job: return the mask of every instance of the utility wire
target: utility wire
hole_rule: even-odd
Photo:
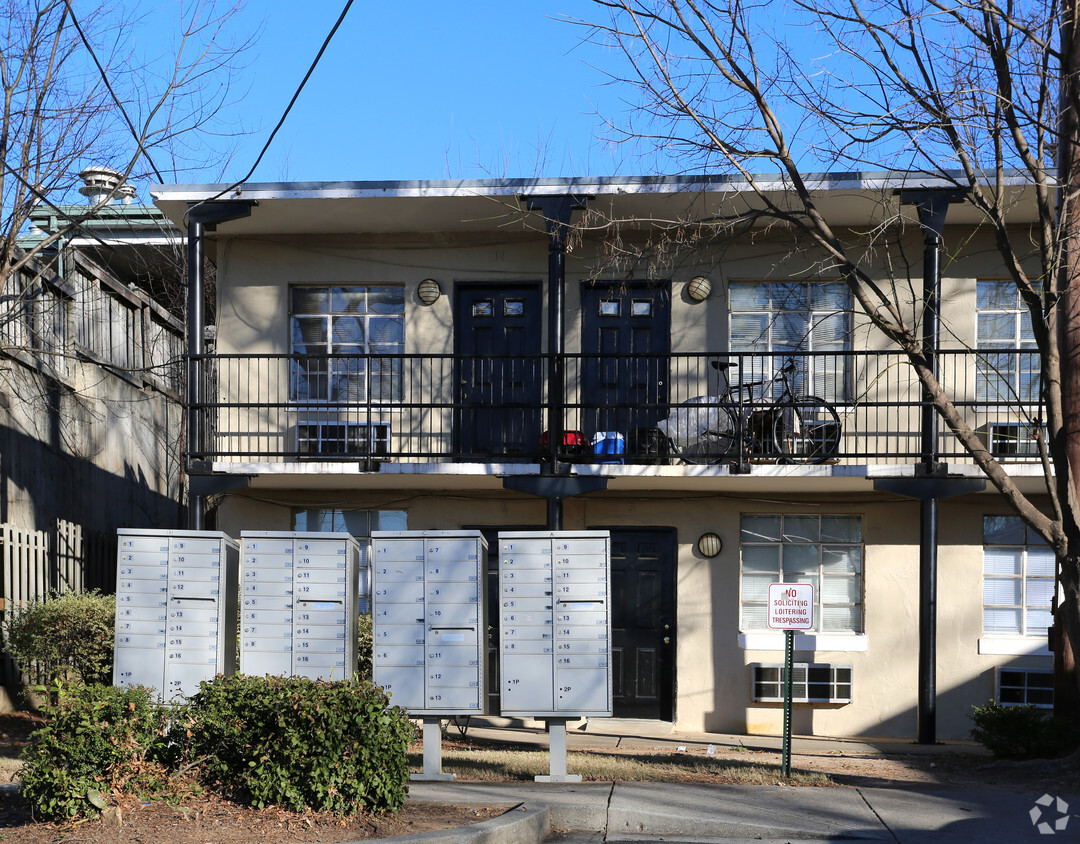
[[[75,28],[85,48],[93,60],[105,86],[128,126],[139,150],[146,159],[155,174],[160,181],[165,181],[153,160],[149,152],[145,147],[137,130],[110,83],[105,70],[99,60],[93,47],[90,43],[81,27],[72,7],[71,0],[65,0],[65,5]]]
[[[277,123],[268,138],[251,168],[245,176],[216,194],[189,207],[188,211],[205,203],[213,201],[241,186],[250,179],[268,150],[276,135],[283,125],[293,107],[314,71],[337,31],[343,22],[354,0],[348,0],[334,25],[324,40],[318,52]]]

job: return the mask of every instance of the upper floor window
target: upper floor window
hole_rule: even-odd
[[[1045,637],[1047,628],[1052,624],[1051,606],[1055,581],[1055,557],[1051,548],[1017,516],[985,516],[983,522],[984,560],[983,603],[984,632],[991,634],[1004,634]]]
[[[848,356],[831,354],[850,350],[851,308],[850,290],[844,282],[734,282],[729,285],[731,352],[753,354],[742,359],[739,372],[732,377],[746,381],[765,381],[791,357],[798,364],[793,388],[800,394],[813,395],[831,402],[846,401],[849,397]]]
[[[858,515],[744,515],[741,520],[741,630],[767,630],[767,595],[770,582],[808,583],[813,585],[816,599],[814,631],[862,633],[862,584],[863,566],[862,517]]]
[[[392,401],[402,399],[402,358],[379,356],[404,353],[404,287],[371,284],[351,286],[295,286],[290,289],[290,317],[291,351],[296,357],[292,364],[290,398],[295,401],[336,402]]]
[[[978,401],[1032,404],[1038,402],[1040,394],[1040,357],[1037,352],[1029,311],[1022,301],[1016,285],[1011,281],[993,281],[981,280],[976,283],[977,305],[977,372],[976,395]]]

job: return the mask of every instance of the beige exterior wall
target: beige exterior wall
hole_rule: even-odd
[[[860,514],[864,518],[864,634],[830,636],[834,648],[797,646],[795,661],[849,665],[854,669],[852,703],[795,705],[793,727],[797,735],[915,737],[918,681],[919,503],[872,493],[834,501],[793,497],[788,501],[751,501],[735,495],[696,496],[599,494],[565,502],[564,528],[673,527],[677,534],[677,631],[675,723],[676,730],[776,735],[782,731],[782,704],[752,702],[751,663],[783,663],[783,634],[755,632],[749,646],[739,628],[740,564],[739,529],[741,514]],[[1051,657],[1021,652],[1045,652],[1045,637],[997,640],[1017,654],[982,654],[982,516],[1006,512],[995,495],[980,494],[940,503],[938,600],[937,731],[940,739],[968,739],[971,706],[995,698],[997,667],[1051,668]],[[367,493],[358,491],[281,495],[289,506],[272,505],[273,495],[230,495],[221,507],[217,526],[236,537],[244,530],[292,530],[290,506],[408,510],[408,529],[427,530],[544,524],[544,502],[514,494]],[[725,540],[721,555],[705,560],[694,547],[698,535],[712,530]]]
[[[782,636],[742,635],[739,626],[740,563],[739,526],[742,513],[855,513],[864,516],[864,634],[828,637],[831,644],[798,649],[796,660],[853,666],[853,701],[847,704],[798,704],[795,711],[794,731],[805,734],[913,737],[916,731],[919,573],[919,504],[873,492],[868,479],[865,493],[831,493],[827,485],[813,499],[777,490],[747,495],[733,477],[721,489],[633,493],[602,493],[565,501],[564,529],[617,526],[674,528],[677,536],[676,729],[775,734],[782,730],[782,705],[753,703],[750,664],[783,662]],[[350,283],[402,284],[406,291],[406,350],[411,353],[447,353],[453,350],[453,291],[455,283],[544,280],[547,272],[547,241],[533,234],[467,239],[433,236],[404,239],[333,238],[316,241],[224,240],[219,247],[219,271],[218,348],[221,353],[279,354],[289,352],[289,284]],[[938,736],[947,739],[967,738],[970,707],[993,697],[998,666],[1049,668],[1041,638],[987,644],[982,636],[982,515],[1005,511],[996,495],[982,494],[940,503],[938,654]],[[291,530],[293,506],[407,510],[409,529],[456,529],[468,526],[541,525],[545,520],[544,501],[511,493],[457,487],[454,492],[402,487],[373,492],[359,475],[326,492],[266,490],[227,495],[219,507],[217,526],[235,536],[246,530]],[[782,263],[784,241],[749,241],[671,271],[671,351],[721,353],[728,348],[727,285],[732,281],[807,276],[814,264],[794,258]],[[946,243],[965,242],[971,256],[946,261],[943,288],[943,347],[964,349],[975,342],[975,280],[1001,275],[981,234],[964,242],[963,233],[949,234]],[[847,436],[871,437],[896,425],[896,408],[863,409],[857,399],[914,400],[919,392],[900,364],[895,375],[857,364],[853,377],[856,402],[840,411]],[[580,347],[580,284],[591,277],[593,261],[586,247],[568,256],[566,347],[571,353]],[[289,432],[255,409],[228,423],[252,444],[287,448]],[[914,322],[921,283],[922,237],[907,238],[904,250],[914,278],[899,307]],[[852,350],[887,348],[882,336],[856,316]],[[695,303],[684,293],[687,282],[698,273],[711,277],[714,295],[705,303]],[[708,530],[721,535],[725,547],[718,557],[706,560],[695,549],[696,538]],[[444,295],[426,308],[415,297],[416,284],[427,277],[438,279]],[[237,376],[225,390],[230,399],[260,400],[250,392],[267,388]],[[974,370],[968,367],[960,396],[974,398]],[[673,385],[673,395],[706,393],[705,385]],[[283,367],[275,375],[278,385],[288,382]],[[902,447],[882,438],[881,451]]]

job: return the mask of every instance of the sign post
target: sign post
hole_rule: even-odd
[[[814,627],[814,585],[801,583],[771,583],[768,590],[768,615],[767,622],[769,629],[779,629],[785,631],[784,708],[782,758],[782,774],[785,778],[790,776],[794,655],[794,636],[796,630],[808,630]]]

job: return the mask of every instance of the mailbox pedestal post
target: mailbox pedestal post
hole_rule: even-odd
[[[550,719],[546,721],[549,738],[549,775],[538,775],[533,778],[538,782],[582,782],[582,775],[571,775],[567,773],[567,742],[566,719]]]
[[[454,773],[443,773],[442,768],[442,740],[440,719],[432,717],[423,717],[422,722],[423,762],[423,773],[410,775],[410,781],[449,781],[455,778]]]

